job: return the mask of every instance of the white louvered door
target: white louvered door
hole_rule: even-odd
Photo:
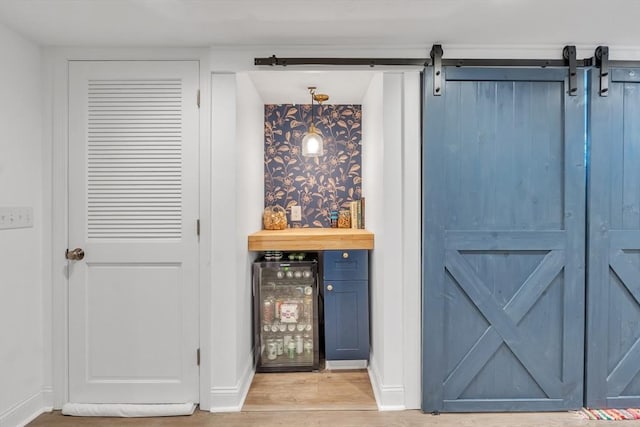
[[[77,403],[181,403],[198,401],[198,238],[196,231],[198,208],[198,111],[196,103],[200,66],[195,61],[74,61],[69,67],[69,248],[83,248],[86,254],[83,260],[69,262],[69,401]]]

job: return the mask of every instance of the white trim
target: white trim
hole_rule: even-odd
[[[378,408],[379,411],[396,411],[405,410],[406,408],[404,404],[404,387],[401,385],[384,385],[380,377],[376,362],[373,358],[369,364],[368,372],[371,384]]]
[[[47,386],[43,388],[42,392],[43,400],[43,404],[46,409],[47,407],[49,411],[53,410],[54,392],[53,388],[49,386]]]
[[[67,59],[61,55],[57,55],[54,49],[48,59],[53,88],[51,92],[52,118],[50,131],[52,150],[51,167],[52,201],[51,260],[51,279],[52,353],[53,361],[50,374],[52,378],[54,408],[61,408],[68,400],[68,305],[68,288],[67,265],[62,254],[68,246],[67,217],[68,202],[67,198],[68,118],[68,105],[67,101],[68,85],[68,74]]]
[[[59,409],[69,401],[68,368],[68,288],[67,263],[62,255],[67,246],[68,226],[68,199],[67,195],[68,145],[68,62],[74,60],[194,60],[200,63],[200,92],[201,96],[199,119],[200,155],[200,209],[201,231],[199,260],[200,324],[199,337],[202,357],[199,378],[200,407],[208,408],[208,392],[211,383],[210,372],[211,327],[210,282],[210,225],[211,221],[210,204],[210,127],[209,52],[208,48],[142,49],[98,48],[62,48],[46,49],[46,69],[51,71],[50,79],[52,88],[46,95],[46,104],[51,106],[51,121],[45,124],[45,143],[51,143],[51,168],[43,169],[51,172],[51,235],[50,260],[44,260],[43,265],[50,265],[51,289],[44,291],[44,296],[51,294],[51,300],[43,303],[51,305],[51,351],[53,363],[49,366],[45,365],[45,378],[52,377],[52,400],[54,408]]]
[[[366,369],[368,365],[368,360],[325,360],[325,369],[330,370],[341,370],[362,369]]]
[[[208,410],[210,404],[208,391],[211,385],[211,324],[212,309],[211,300],[211,224],[212,220],[211,208],[211,104],[210,75],[207,50],[202,50],[199,61],[200,67],[200,146],[199,153],[200,159],[199,172],[200,190],[200,204],[199,208],[200,224],[199,248],[200,252],[199,266],[200,270],[199,277],[200,284],[199,291],[200,305],[199,309],[200,317],[200,348],[201,360],[199,377],[200,379],[199,398],[200,409]]]
[[[43,83],[42,103],[43,107],[42,150],[41,166],[42,170],[41,183],[43,191],[42,198],[42,247],[40,253],[42,268],[41,274],[42,280],[41,318],[42,330],[42,368],[43,400],[46,407],[53,407],[53,327],[52,323],[53,315],[53,285],[52,264],[53,260],[51,255],[53,246],[53,196],[52,167],[53,151],[51,130],[53,118],[53,107],[52,103],[53,93],[52,63],[47,56],[43,56],[41,76]]]
[[[402,218],[403,306],[403,362],[404,404],[407,409],[419,409],[421,404],[421,284],[421,202],[421,113],[420,74],[416,72],[405,72],[403,76],[403,111],[402,174]]]
[[[43,394],[45,392],[38,392],[16,404],[0,415],[0,427],[7,427],[24,426],[32,421],[44,412],[50,412],[53,408],[45,406],[45,402]]]
[[[253,364],[253,348],[245,362],[245,368],[242,375],[234,386],[230,387],[212,387],[210,391],[210,412],[240,412],[243,406],[253,379],[255,374],[255,370]]]

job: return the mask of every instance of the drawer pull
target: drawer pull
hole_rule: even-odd
[[[330,291],[334,290],[333,289],[333,285],[329,284],[327,286],[327,290]]]
[[[345,259],[349,258],[349,253],[347,252],[343,252],[342,257]]]

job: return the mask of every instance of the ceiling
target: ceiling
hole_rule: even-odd
[[[216,47],[231,52],[242,50],[273,53],[286,57],[287,50],[309,53],[295,56],[330,56],[329,51],[356,49],[364,56],[380,57],[366,52],[383,49],[399,52],[395,57],[403,57],[402,51],[427,52],[433,43],[442,43],[446,51],[456,46],[466,52],[489,57],[499,48],[502,56],[536,57],[535,49],[560,52],[565,44],[577,44],[580,56],[591,56],[594,47],[601,44],[626,48],[625,54],[640,57],[640,31],[635,31],[640,17],[640,0],[458,0],[49,0],[0,0],[0,23],[42,46],[106,47]],[[302,71],[297,67],[284,73],[284,69],[254,70],[249,74],[264,103],[310,103],[307,86],[318,86],[318,92],[330,94],[329,103],[360,103],[370,84],[373,71]],[[242,54],[244,62],[254,55]]]
[[[426,48],[437,42],[447,45],[579,45],[640,46],[640,31],[635,31],[640,15],[640,1],[634,0],[304,0],[0,0],[0,22],[31,40],[44,46],[141,47],[154,46],[158,47],[249,46],[408,46]]]

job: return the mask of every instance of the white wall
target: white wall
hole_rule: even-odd
[[[0,70],[0,207],[18,206],[33,207],[34,217],[34,228],[0,230],[0,426],[15,426],[40,413],[44,405],[42,392],[44,359],[43,338],[43,278],[42,263],[43,255],[42,204],[43,190],[42,169],[43,165],[42,150],[43,125],[42,108],[42,52],[36,45],[20,37],[5,27],[0,26],[0,57],[4,59]]]
[[[238,403],[236,397],[239,387],[236,374],[239,357],[237,353],[237,339],[235,319],[235,313],[238,302],[236,256],[237,251],[236,232],[237,221],[235,209],[237,193],[232,190],[235,186],[236,174],[235,160],[236,152],[236,93],[235,76],[231,74],[213,74],[211,82],[212,115],[211,136],[211,166],[212,170],[211,227],[212,241],[211,256],[212,285],[211,318],[212,341],[211,350],[211,394],[210,405],[221,410],[232,410]]]
[[[386,251],[384,243],[384,181],[385,177],[384,164],[384,110],[383,106],[384,94],[384,77],[383,73],[377,73],[373,78],[362,103],[362,136],[362,158],[363,194],[366,199],[366,228],[375,233],[375,249],[370,252],[370,275],[369,279],[370,301],[370,321],[371,345],[370,366],[371,378],[375,381],[374,388],[378,402],[381,398],[379,388],[383,385],[382,371],[385,355],[384,348],[385,344],[384,323],[384,290],[382,277],[384,273],[384,255]]]
[[[420,275],[414,272],[420,268],[419,248],[420,236],[420,206],[418,202],[420,195],[419,131],[420,103],[418,73],[387,72],[374,78],[363,103],[363,164],[363,176],[366,183],[367,211],[367,228],[375,233],[375,248],[372,252],[370,284],[371,293],[372,349],[370,364],[370,376],[379,407],[384,410],[419,408],[420,389],[419,385],[420,371]],[[405,182],[407,173],[418,178],[415,182]],[[411,257],[411,263],[405,262],[405,256]],[[409,248],[416,248],[418,253],[413,253]]]
[[[236,77],[237,91],[237,123],[236,144],[237,148],[236,163],[236,185],[233,190],[238,194],[236,201],[236,213],[238,220],[236,228],[237,252],[236,250],[238,304],[236,310],[237,338],[237,352],[240,357],[236,374],[241,381],[248,382],[253,371],[252,301],[252,277],[251,268],[256,254],[247,251],[247,236],[261,228],[261,221],[264,204],[264,104],[247,73],[238,73]]]
[[[408,409],[419,409],[421,402],[421,304],[422,286],[421,251],[422,197],[421,124],[422,117],[421,102],[421,77],[418,71],[403,73],[403,89],[402,165],[402,236],[403,312],[403,360],[404,406]]]
[[[252,309],[251,270],[252,254],[247,251],[247,235],[261,228],[263,176],[263,107],[262,102],[248,76],[244,74],[213,73],[212,78],[212,207],[212,323],[211,386],[210,409],[214,411],[235,411],[240,410],[253,374],[252,335]]]
[[[263,198],[263,103],[247,73],[254,68],[235,70],[229,65],[235,57],[216,54],[210,56],[210,63],[203,62],[211,87],[203,97],[211,96],[211,138],[203,137],[202,144],[212,143],[200,167],[211,171],[202,173],[205,188],[210,188],[210,197],[203,209],[203,238],[211,255],[202,260],[205,272],[210,270],[210,279],[206,279],[203,305],[203,330],[208,331],[203,346],[202,408],[217,411],[239,411],[253,374],[251,323],[251,262],[254,255],[247,251],[247,235],[261,228],[261,217]],[[394,71],[386,75],[380,71],[375,78],[363,103],[363,143],[364,193],[367,198],[367,224],[376,234],[376,249],[372,255],[372,377],[381,409],[417,408],[420,400],[419,327],[420,318],[419,247],[420,243],[419,226],[419,118],[420,114],[417,72],[411,73],[414,82],[410,85],[407,73]],[[53,374],[57,406],[65,402],[63,335],[53,342],[55,368],[46,369]],[[132,52],[69,49],[58,53],[63,66],[67,58],[131,58],[140,53]],[[57,102],[51,114],[54,128],[64,129],[64,105]],[[53,89],[61,100],[65,96],[64,85],[57,79]],[[44,169],[57,176],[65,171],[54,162],[54,171],[47,165]],[[61,307],[53,318],[61,328],[63,311]],[[53,298],[54,308],[64,306],[64,300]],[[58,144],[64,143],[64,133],[60,133]],[[65,281],[61,280],[55,288],[63,289]],[[62,67],[56,72],[63,76],[67,68]],[[302,56],[305,52],[290,52],[294,56]],[[56,211],[62,219],[65,212]],[[342,56],[355,56],[353,51]]]

